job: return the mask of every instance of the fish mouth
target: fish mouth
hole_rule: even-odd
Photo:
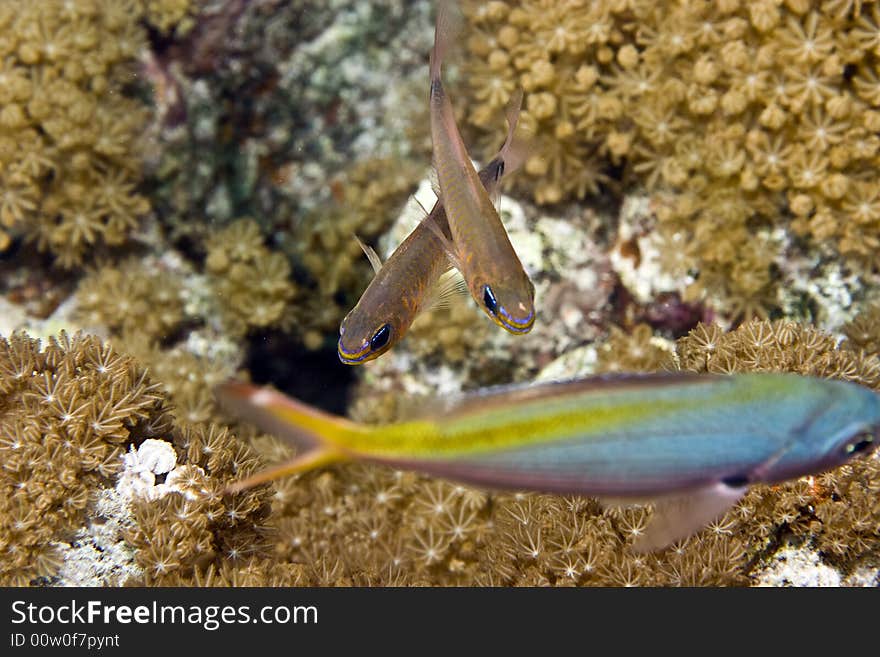
[[[366,361],[372,355],[370,351],[370,344],[368,343],[356,352],[349,352],[343,347],[341,341],[339,341],[337,351],[339,359],[343,364],[352,365],[356,365]]]
[[[512,317],[503,307],[499,309],[498,316],[493,317],[500,326],[511,333],[518,334],[524,334],[529,332],[533,326],[535,318],[535,313],[533,309],[524,319]]]

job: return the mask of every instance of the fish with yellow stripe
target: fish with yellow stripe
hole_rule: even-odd
[[[233,484],[234,491],[336,462],[362,460],[417,471],[487,488],[584,495],[632,503],[652,502],[656,506],[650,525],[633,546],[638,551],[658,550],[697,531],[732,507],[752,484],[778,482],[831,469],[876,446],[880,432],[880,396],[854,383],[783,374],[700,375],[681,373],[608,376],[492,389],[465,395],[413,420],[380,426],[367,426],[325,413],[272,390],[239,383],[226,383],[217,390],[220,402],[245,419],[299,447],[299,454],[292,460]]]

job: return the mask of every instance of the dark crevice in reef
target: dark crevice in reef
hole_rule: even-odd
[[[335,343],[315,351],[310,351],[294,338],[279,331],[263,331],[250,337],[245,364],[255,384],[270,384],[286,394],[331,413],[345,415],[349,399],[349,393],[356,380],[353,368],[342,364],[338,359]]]

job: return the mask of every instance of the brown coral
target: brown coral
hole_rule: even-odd
[[[90,273],[81,281],[77,290],[77,315],[79,320],[89,327],[104,327],[116,333],[142,334],[151,339],[160,341],[168,336],[183,320],[182,282],[178,276],[166,271],[155,271],[137,259],[130,259],[117,266],[106,265]]]
[[[108,492],[123,495],[125,476],[140,478],[140,470],[128,471],[134,447],[150,442],[163,444],[177,456],[177,466],[168,473],[161,491],[146,496],[135,486],[130,504],[117,507],[117,513],[132,513],[122,520],[128,549],[133,549],[145,583],[175,583],[182,577],[200,577],[268,555],[270,530],[263,521],[269,509],[269,491],[265,489],[232,496],[223,493],[225,484],[262,466],[255,452],[224,428],[205,423],[195,427],[176,421],[169,410],[168,398],[131,356],[123,356],[94,336],[60,334],[41,349],[39,341],[17,332],[9,338],[0,338],[0,453],[4,466],[0,473],[0,545],[3,552],[0,578],[4,583],[23,585],[59,575],[58,552],[86,519],[101,515],[94,507],[96,498]]]
[[[195,14],[197,10],[198,0],[139,0],[143,7],[144,19],[162,33],[174,32],[178,36],[182,36],[188,33],[195,25]]]
[[[0,224],[7,229],[21,231],[56,256],[63,267],[78,265],[86,251],[98,245],[120,245],[150,208],[147,200],[136,191],[140,176],[140,141],[148,116],[146,106],[124,93],[132,64],[145,46],[146,34],[138,22],[141,8],[137,2],[86,1],[73,3],[56,0],[24,4],[11,0],[0,1],[0,27],[6,35],[0,43],[0,107]]]
[[[295,290],[291,278],[291,269],[286,257],[265,247],[258,226],[253,220],[243,219],[233,223],[228,227],[210,235],[206,240],[207,255],[205,265],[217,308],[227,331],[241,336],[250,329],[270,327],[280,321]]]
[[[120,457],[128,444],[161,435],[170,429],[172,420],[158,386],[150,381],[131,357],[121,356],[92,336],[62,334],[41,348],[39,341],[17,332],[8,338],[0,338],[0,452],[4,466],[0,474],[0,542],[4,554],[0,568],[0,579],[7,584],[27,584],[35,578],[54,574],[53,543],[79,524],[91,500],[89,492],[118,472],[122,464]]]
[[[820,9],[805,3],[714,3],[496,2],[490,12],[479,2],[464,3],[470,29],[466,62],[470,100],[468,120],[484,131],[518,85],[527,90],[522,122],[536,130],[539,149],[526,165],[522,181],[540,204],[589,194],[611,164],[623,163],[623,177],[652,191],[659,205],[657,229],[670,249],[686,243],[689,266],[699,276],[689,290],[689,299],[712,297],[732,317],[767,316],[776,305],[772,266],[784,243],[774,231],[777,226],[820,243],[832,241],[840,253],[865,270],[875,267],[880,235],[877,183],[864,173],[877,167],[876,126],[880,97],[876,66],[880,14],[873,3],[824,3]]]

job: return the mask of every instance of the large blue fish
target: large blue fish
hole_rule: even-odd
[[[854,383],[775,373],[720,376],[677,373],[603,377],[494,389],[464,396],[419,419],[376,427],[363,425],[326,414],[273,391],[235,383],[220,386],[219,397],[234,410],[266,430],[297,444],[302,452],[292,461],[239,482],[236,490],[329,463],[352,459],[367,460],[495,488],[576,494],[656,504],[652,521],[633,548],[642,551],[659,549],[688,536],[732,508],[751,484],[779,482],[831,469],[876,446],[880,423],[880,396]]]

